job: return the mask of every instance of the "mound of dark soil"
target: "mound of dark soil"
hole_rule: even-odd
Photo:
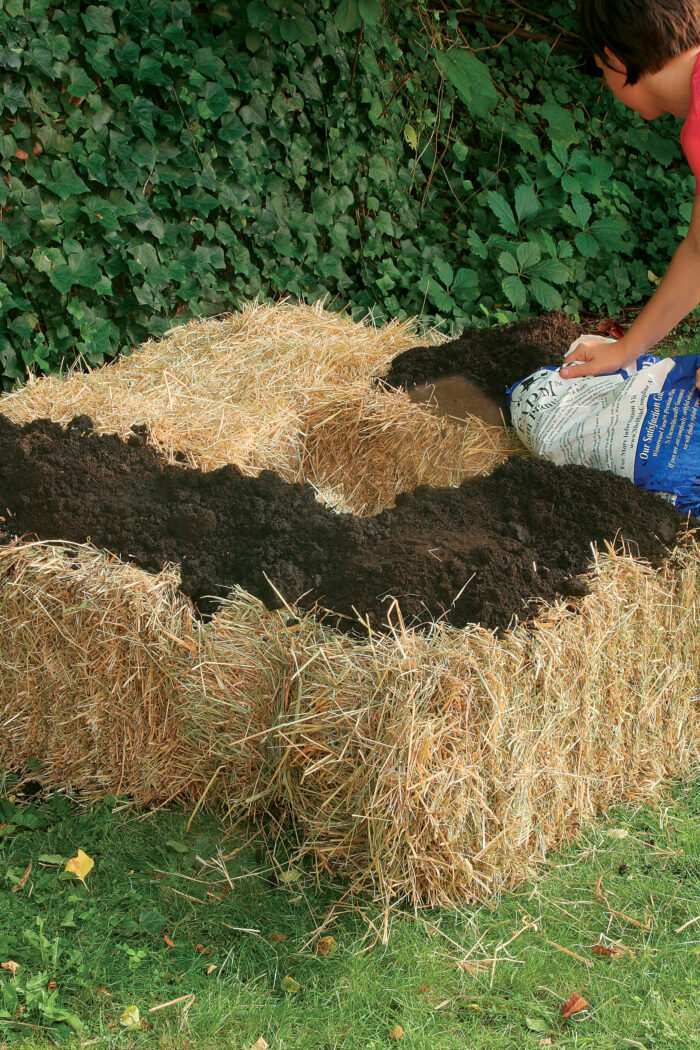
[[[19,427],[0,414],[0,504],[8,533],[54,540],[88,541],[154,573],[169,561],[182,566],[182,589],[206,615],[217,605],[209,596],[223,596],[237,583],[272,606],[279,604],[271,582],[290,604],[308,608],[318,604],[350,619],[332,621],[350,629],[357,611],[378,626],[384,622],[391,595],[399,599],[404,619],[426,621],[442,616],[457,627],[476,621],[490,628],[507,626],[514,615],[522,619],[534,611],[533,599],[581,592],[581,581],[573,579],[591,563],[590,544],[625,538],[634,553],[658,563],[684,521],[669,504],[623,479],[581,467],[557,467],[544,461],[514,458],[489,477],[466,482],[459,488],[422,488],[400,496],[396,507],[370,519],[335,514],[318,503],[311,486],[290,484],[269,471],[250,479],[232,465],[208,473],[171,466],[146,444],[143,432],[127,440],[94,434],[89,418],[79,416],[65,429],[44,419]]]
[[[560,363],[571,344],[583,331],[565,313],[560,312],[488,329],[466,328],[459,338],[438,346],[417,346],[406,351],[394,358],[389,372],[383,381],[389,386],[407,389],[448,376],[463,375],[502,407],[506,408],[505,388],[526,377],[541,367]]]

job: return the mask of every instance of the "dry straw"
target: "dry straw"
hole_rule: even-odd
[[[152,576],[84,545],[21,543],[0,550],[0,764],[20,768],[30,755],[42,759],[44,779],[84,791],[122,793],[148,806],[177,798],[222,809],[233,818],[282,814],[295,825],[301,850],[318,873],[338,872],[383,897],[434,903],[486,896],[530,873],[547,850],[575,832],[583,820],[617,800],[653,798],[668,777],[686,773],[698,759],[700,738],[695,711],[700,673],[700,547],[691,536],[659,572],[626,555],[602,552],[592,567],[592,593],[576,605],[545,608],[534,622],[498,638],[479,628],[458,631],[440,624],[427,636],[404,629],[397,609],[393,634],[352,641],[307,616],[291,624],[238,590],[209,624],[201,625],[178,590],[175,570]],[[459,431],[403,397],[372,388],[370,378],[416,338],[408,325],[376,330],[309,307],[252,307],[231,318],[190,326],[93,375],[42,381],[2,402],[13,417],[92,415],[100,429],[127,433],[132,423],[147,423],[166,452],[191,449],[193,461],[210,468],[240,454],[249,470],[275,465],[290,477],[308,477],[340,504],[367,511],[389,504],[398,488],[429,480],[444,484],[493,465],[508,447],[508,435],[476,423]],[[243,434],[227,429],[245,417]]]
[[[78,414],[91,415],[98,431],[127,437],[133,425],[147,425],[151,443],[174,462],[176,453],[185,454],[189,465],[208,470],[233,462],[251,474],[270,467],[289,480],[305,480],[330,491],[356,513],[373,513],[392,503],[396,493],[423,483],[453,484],[470,475],[487,472],[500,463],[516,444],[513,435],[472,418],[468,427],[451,424],[410,401],[405,393],[374,386],[373,377],[386,372],[392,358],[418,341],[416,322],[393,322],[380,329],[315,307],[285,303],[274,307],[254,302],[238,313],[220,319],[184,324],[160,341],[151,340],[138,351],[90,374],[75,372],[67,378],[32,379],[27,387],[1,400],[0,411],[18,423],[42,416],[64,424]],[[421,341],[440,341],[440,335],[430,331]]]

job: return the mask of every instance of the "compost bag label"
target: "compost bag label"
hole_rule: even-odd
[[[696,372],[700,365],[700,354],[665,359],[645,354],[627,369],[607,375],[562,379],[556,366],[542,368],[507,390],[513,424],[521,440],[533,453],[559,464],[581,464],[627,477],[639,486],[664,495],[681,510],[700,517],[700,399],[696,387]]]

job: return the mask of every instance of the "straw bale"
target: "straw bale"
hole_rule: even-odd
[[[381,897],[433,903],[488,896],[530,873],[548,850],[575,832],[582,822],[614,801],[652,799],[667,777],[684,774],[699,759],[700,731],[695,711],[700,673],[700,543],[690,537],[658,571],[627,555],[603,552],[592,567],[592,593],[572,605],[559,604],[499,638],[477,627],[459,631],[442,624],[427,635],[404,629],[397,610],[393,634],[343,637],[308,614],[293,622],[237,589],[208,624],[200,622],[178,588],[175,568],[151,576],[85,544],[20,543],[0,548],[0,765],[20,769],[31,755],[43,762],[42,778],[53,786],[124,795],[147,807],[176,798],[221,809],[234,818],[285,814],[315,871],[341,873]],[[253,304],[228,318],[192,323],[95,373],[40,380],[0,401],[0,410],[19,421],[47,415],[61,423],[86,412],[101,431],[126,434],[134,424],[147,424],[152,442],[169,456],[184,450],[190,463],[209,470],[233,460],[252,473],[271,466],[290,479],[310,480],[335,507],[369,514],[393,502],[397,492],[421,483],[451,484],[491,468],[516,447],[507,431],[473,421],[456,428],[404,395],[372,386],[394,355],[418,340],[413,324],[359,325],[315,307]]]
[[[282,803],[287,805],[319,871],[338,870],[354,879],[356,887],[427,903],[448,903],[471,896],[482,898],[528,875],[549,850],[576,832],[582,822],[615,801],[652,799],[668,777],[686,773],[700,756],[700,731],[697,716],[700,651],[696,640],[700,615],[700,547],[694,542],[676,553],[673,563],[657,572],[628,556],[607,553],[596,560],[591,593],[574,613],[562,604],[545,610],[531,629],[520,627],[500,639],[478,627],[461,631],[439,626],[431,637],[403,630],[361,643],[333,634],[307,617],[289,641],[294,670],[277,696],[274,725],[267,742],[267,761]]]
[[[31,378],[26,388],[0,398],[0,411],[17,423],[44,416],[64,425],[79,413],[91,416],[98,432],[127,436],[134,425],[146,425],[150,443],[175,463],[177,453],[184,454],[188,464],[208,471],[235,461],[248,474],[271,468],[290,481],[309,480],[321,487],[336,488],[350,511],[373,512],[393,503],[396,493],[421,483],[445,484],[493,469],[518,442],[512,433],[472,418],[462,425],[444,421],[429,408],[413,405],[404,392],[374,387],[372,377],[385,373],[392,358],[418,340],[416,322],[392,322],[381,328],[334,314],[319,306],[285,303],[273,306],[253,302],[236,314],[187,324],[96,371],[59,377]],[[440,342],[439,333],[427,332],[422,341]],[[342,464],[359,466],[345,478]]]
[[[511,430],[490,425],[473,416],[465,425],[455,424],[411,401],[404,391],[389,392],[360,381],[340,394],[337,388],[319,391],[315,400],[305,411],[303,419],[304,440],[301,449],[302,460],[295,480],[309,481],[320,489],[329,488],[341,492],[345,509],[361,515],[373,515],[394,504],[397,494],[427,484],[438,486],[457,485],[466,478],[491,473],[519,444]]]
[[[477,627],[460,631],[438,625],[430,636],[403,629],[397,613],[395,633],[358,640],[339,635],[307,614],[292,625],[239,590],[207,625],[196,622],[170,571],[153,577],[83,545],[20,544],[0,551],[0,764],[17,768],[31,756],[42,759],[44,781],[89,793],[125,794],[144,806],[180,799],[216,805],[234,818],[285,812],[317,873],[339,872],[382,897],[434,903],[487,896],[529,874],[548,850],[575,832],[583,821],[614,801],[652,799],[668,777],[683,774],[699,759],[700,735],[695,709],[699,697],[700,545],[690,540],[657,572],[628,556],[608,553],[597,559],[590,593],[574,611],[561,604],[544,610],[530,628],[520,627],[500,638]]]
[[[248,655],[254,641],[254,629],[243,618],[238,624],[238,663],[217,664],[211,650],[216,641],[216,631],[202,631],[189,602],[177,591],[180,576],[170,567],[158,575],[149,574],[85,545],[36,543],[0,547],[0,766],[21,769],[30,757],[43,761],[45,769],[32,777],[87,793],[125,794],[146,805],[169,799],[197,800],[213,771],[205,734],[200,734],[196,750],[189,741],[197,725],[190,708],[194,691],[201,705],[212,682],[222,699],[207,731],[243,737],[252,732],[256,710],[252,700],[260,670]],[[250,756],[240,747],[227,772],[234,779],[241,765],[249,778]]]

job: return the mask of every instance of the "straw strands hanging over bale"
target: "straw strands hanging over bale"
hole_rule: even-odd
[[[44,764],[32,778],[90,793],[121,793],[148,807],[175,799],[215,806],[233,819],[274,817],[295,828],[301,862],[324,877],[331,871],[380,896],[435,904],[486,896],[530,873],[547,851],[575,832],[583,821],[614,801],[652,799],[666,778],[687,772],[700,754],[697,706],[700,674],[700,545],[690,536],[659,571],[621,553],[601,552],[591,569],[591,593],[576,602],[542,609],[535,621],[497,637],[478,627],[458,631],[443,624],[424,635],[404,628],[396,608],[393,633],[355,638],[339,634],[309,615],[293,619],[236,590],[209,623],[197,621],[172,568],[152,576],[86,545],[17,542],[0,548],[0,766],[22,769],[30,755]],[[494,462],[508,451],[508,434],[480,425],[458,436],[426,408],[371,386],[370,378],[415,339],[405,325],[376,330],[308,307],[252,307],[231,318],[188,327],[93,375],[41,381],[0,403],[14,419],[91,414],[100,430],[127,434],[132,424],[147,423],[168,455],[187,450],[191,461],[211,469],[241,451],[249,471],[271,466],[329,488],[330,497],[366,511],[390,503],[398,487],[423,480],[456,481],[489,452]],[[253,419],[256,404],[261,418],[242,435],[235,434],[234,419]],[[476,434],[469,457],[459,443]]]

